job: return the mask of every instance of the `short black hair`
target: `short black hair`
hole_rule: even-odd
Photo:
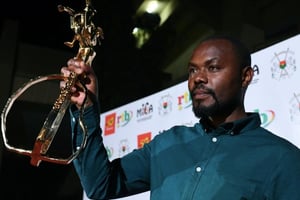
[[[229,35],[218,34],[214,35],[211,35],[205,38],[202,42],[213,40],[225,40],[229,42],[233,45],[234,49],[235,52],[239,61],[241,69],[242,69],[248,66],[251,66],[251,55],[249,50],[246,46],[246,45],[241,42],[240,40]]]

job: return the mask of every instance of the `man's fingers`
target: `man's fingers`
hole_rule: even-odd
[[[74,95],[72,95],[70,100],[75,104],[80,107],[81,106],[82,106],[84,102],[83,102],[85,98],[85,93],[81,92],[77,92],[79,91],[76,92],[72,94]]]
[[[87,102],[83,102],[87,96],[87,100],[88,99],[87,95],[85,91],[86,89],[91,90],[95,93],[96,81],[94,77],[93,79],[94,73],[92,69],[92,68],[83,61],[78,59],[71,59],[67,61],[67,66],[61,68],[61,74],[66,78],[60,82],[60,88],[63,89],[66,85],[67,77],[69,77],[72,72],[74,72],[78,75],[76,84],[71,89],[71,102],[77,106],[77,107],[81,107],[83,104],[87,105]]]
[[[68,60],[68,69],[75,72],[77,74],[82,74],[84,71],[86,67],[85,62],[81,60],[72,59]]]

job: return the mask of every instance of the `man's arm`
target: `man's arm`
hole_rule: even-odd
[[[79,111],[83,106],[86,107],[83,114],[83,118],[88,134],[85,147],[75,160],[73,161],[76,171],[78,174],[82,185],[86,193],[89,198],[104,199],[120,197],[145,191],[149,189],[149,184],[140,184],[143,183],[148,182],[149,169],[141,166],[148,166],[150,150],[147,149],[136,151],[125,158],[115,160],[111,162],[109,161],[105,147],[103,143],[102,132],[100,126],[100,114],[98,100],[98,87],[97,78],[91,66],[85,64],[82,60],[70,59],[67,67],[62,67],[61,72],[67,77],[72,70],[82,78],[88,91],[88,99],[86,103],[84,100],[86,95],[80,86],[75,86],[72,90],[71,102],[74,103],[70,110],[71,110],[71,123],[73,134],[73,148],[79,147],[82,143],[83,135],[83,131],[78,123]],[[61,87],[65,84],[62,80]],[[140,165],[136,165],[138,161]],[[141,161],[145,162],[142,165]]]
[[[84,116],[84,122],[87,128],[88,132],[88,136],[86,146],[78,156],[73,162],[76,171],[79,177],[84,190],[89,198],[104,199],[110,198],[126,194],[126,187],[124,183],[125,178],[122,169],[120,165],[119,158],[111,162],[108,159],[107,153],[105,148],[103,142],[101,134],[101,129],[99,125],[100,120],[99,113],[97,112],[95,107],[91,106],[85,111]],[[76,119],[78,118],[78,111],[74,111],[76,112],[72,112],[71,124],[73,132],[73,143],[74,148],[78,148],[81,145],[83,137],[83,133]]]
[[[100,116],[95,107],[89,107],[84,114],[84,119],[88,132],[88,136],[86,146],[73,162],[76,171],[79,177],[84,190],[89,198],[104,199],[122,197],[143,192],[149,190],[149,164],[150,147],[148,146],[142,149],[136,150],[121,158],[116,159],[110,162],[108,158],[101,134],[100,121]],[[76,119],[78,116],[78,111],[72,112],[71,122],[73,133],[73,143],[75,148],[81,145],[83,136],[82,130],[77,123]]]

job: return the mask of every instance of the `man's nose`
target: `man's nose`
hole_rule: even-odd
[[[208,79],[206,70],[204,69],[200,69],[198,70],[197,70],[196,74],[195,72],[194,81],[197,83],[207,83]]]

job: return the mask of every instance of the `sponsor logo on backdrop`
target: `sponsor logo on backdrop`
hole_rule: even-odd
[[[173,100],[171,95],[167,94],[167,95],[162,96],[159,101],[158,106],[158,111],[159,115],[164,116],[170,113],[171,113],[172,109],[172,100]]]
[[[141,108],[137,109],[136,114],[137,120],[138,122],[146,120],[151,119],[153,111],[153,105],[148,102],[147,102],[143,104],[142,103]]]
[[[296,65],[296,61],[294,56],[294,52],[292,51],[289,48],[280,52],[274,52],[274,55],[272,59],[271,60],[271,70],[272,78],[276,80],[288,79],[288,78],[292,77],[295,72],[297,68]]]
[[[105,149],[106,147],[106,151],[109,159],[111,159],[113,156],[114,150],[113,152],[113,147],[106,146]]]
[[[187,91],[185,92],[183,92],[185,93],[177,97],[177,100],[178,110],[180,110],[190,107],[192,104],[191,96],[189,92]]]
[[[300,124],[300,93],[294,93],[290,101],[289,100],[290,110],[290,117],[291,121],[295,123]]]
[[[116,113],[112,113],[105,116],[105,122],[104,135],[109,135],[115,133],[116,116]]]
[[[117,117],[117,125],[118,129],[119,127],[123,127],[127,125],[132,119],[133,115],[133,112],[131,111],[126,110],[124,111],[119,115]]]
[[[266,127],[268,126],[274,121],[275,117],[275,112],[273,110],[269,110],[261,111],[259,109],[255,109],[254,112],[256,112],[260,114],[261,124],[261,126],[265,128]]]
[[[137,146],[138,148],[142,148],[145,144],[150,142],[152,138],[152,136],[151,132],[147,132],[142,134],[137,135]]]
[[[130,152],[130,148],[129,141],[126,139],[122,139],[121,141],[120,139],[119,146],[119,157],[121,157],[129,153]]]
[[[259,75],[260,73],[258,65],[254,64],[252,68],[254,72],[253,80],[252,78],[251,84],[254,84],[258,82],[259,80]]]

